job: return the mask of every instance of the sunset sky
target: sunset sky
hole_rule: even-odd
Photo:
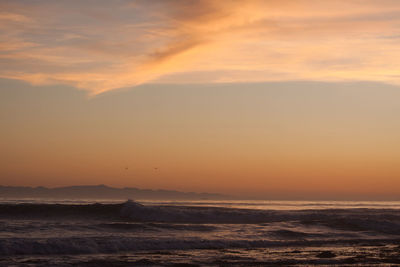
[[[59,186],[85,184],[105,184],[118,187],[132,187],[202,192],[216,192],[251,197],[274,198],[327,198],[400,199],[400,0],[247,0],[240,1],[180,0],[94,1],[0,1],[0,185],[43,186]]]

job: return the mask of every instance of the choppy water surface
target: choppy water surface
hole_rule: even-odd
[[[153,201],[127,202],[103,200],[58,201],[32,199],[18,200],[2,199],[0,203],[0,265],[33,266],[136,266],[216,266],[237,265],[241,266],[262,265],[310,265],[314,264],[335,265],[371,265],[400,264],[400,202],[306,202],[284,201]]]

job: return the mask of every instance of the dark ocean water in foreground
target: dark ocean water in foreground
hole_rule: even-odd
[[[313,265],[400,266],[400,202],[311,202],[277,201],[159,201],[121,202],[101,200],[96,201],[84,200],[79,201],[21,200],[12,200],[2,199],[0,203],[0,266],[263,266],[286,265],[306,266]]]

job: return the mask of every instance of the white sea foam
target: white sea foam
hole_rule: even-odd
[[[173,205],[145,205],[131,201],[119,204],[0,204],[0,255],[16,255],[85,254],[112,253],[124,251],[208,249],[261,248],[287,246],[301,247],[327,245],[369,244],[376,245],[387,242],[398,243],[400,239],[400,209],[347,208],[279,210],[251,209],[244,209],[221,207]]]

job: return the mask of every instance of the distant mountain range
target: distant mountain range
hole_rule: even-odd
[[[219,194],[209,193],[182,192],[170,190],[156,190],[132,188],[124,187],[126,188],[115,188],[104,185],[89,185],[85,186],[74,186],[50,188],[44,187],[30,187],[8,186],[0,186],[0,198],[34,198],[79,199],[149,199],[170,200],[177,199],[181,200],[185,199],[190,200],[213,199],[214,200],[230,198],[229,196]]]

